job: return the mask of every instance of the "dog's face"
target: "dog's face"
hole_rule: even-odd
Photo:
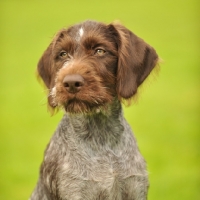
[[[111,24],[109,25],[92,21],[86,21],[86,22],[76,25],[58,32],[38,63],[38,72],[40,76],[49,90],[49,105],[54,108],[61,105],[67,112],[76,113],[86,113],[98,110],[100,108],[104,108],[116,98],[121,99],[129,99],[136,93],[139,86],[149,74],[156,64],[158,57],[154,49],[123,26]]]

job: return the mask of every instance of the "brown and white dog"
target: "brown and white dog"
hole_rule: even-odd
[[[144,200],[147,198],[148,183],[148,176],[146,170],[146,164],[138,149],[136,142],[130,127],[123,116],[121,101],[129,101],[136,93],[138,88],[154,68],[158,61],[158,56],[153,48],[125,27],[119,24],[106,24],[93,21],[85,21],[85,22],[72,26],[67,29],[63,29],[58,32],[38,63],[38,73],[49,90],[48,101],[51,108],[62,108],[65,112],[63,119],[62,119],[45,152],[44,160],[41,167],[39,181],[30,199],[36,200]]]

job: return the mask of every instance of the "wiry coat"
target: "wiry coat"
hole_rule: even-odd
[[[49,105],[53,108],[59,107],[63,108],[66,112],[50,142],[46,150],[40,172],[40,177],[37,185],[31,197],[31,200],[145,200],[147,197],[148,183],[148,179],[145,162],[139,151],[134,137],[130,127],[123,116],[121,105],[121,99],[129,100],[136,93],[139,86],[149,74],[156,64],[158,57],[154,49],[123,26],[114,24],[106,25],[101,23],[90,21],[85,22],[60,31],[55,37],[52,42],[43,55],[38,65],[38,72],[49,90]]]

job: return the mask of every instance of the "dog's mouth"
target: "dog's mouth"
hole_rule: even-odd
[[[113,101],[114,95],[113,95],[104,88],[104,90],[100,90],[102,91],[96,93],[96,92],[92,90],[88,90],[80,91],[76,93],[69,93],[64,90],[63,87],[59,88],[54,87],[51,92],[49,96],[49,101],[53,107],[61,108],[65,110],[66,112],[71,113],[94,113],[101,111],[105,111],[109,104]]]
[[[75,97],[65,102],[62,106],[66,112],[73,113],[96,113],[106,109],[107,105],[108,105],[108,101],[103,100],[105,99],[100,99],[92,101],[81,100]]]

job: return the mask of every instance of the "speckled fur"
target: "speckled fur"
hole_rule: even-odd
[[[62,120],[50,142],[46,150],[44,160],[41,169],[41,176],[37,186],[30,200],[52,200],[56,199],[69,200],[141,200],[146,199],[148,184],[148,180],[145,162],[140,153],[130,127],[124,118],[120,104],[117,100],[110,108],[110,115],[106,115],[100,112],[96,114],[90,115],[65,114]]]

